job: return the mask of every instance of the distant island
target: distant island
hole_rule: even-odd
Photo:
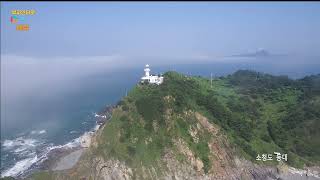
[[[268,51],[264,49],[260,49],[256,51],[251,53],[246,53],[229,56],[232,57],[253,57],[258,58],[269,57],[282,56],[286,56],[283,54],[275,54],[271,53]]]
[[[319,179],[320,151],[320,74],[308,76],[294,81],[286,76],[277,76],[246,70],[239,70],[231,75],[210,79],[197,76],[188,76],[171,71],[164,74],[163,84],[137,84],[112,110],[112,116],[92,137],[90,147],[85,150],[77,164],[73,168],[61,171],[42,171],[34,173],[30,178],[36,179],[179,179],[290,179],[297,177]],[[268,52],[260,52],[261,55],[268,55]]]

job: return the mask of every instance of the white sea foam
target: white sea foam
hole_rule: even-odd
[[[16,148],[18,146],[33,146],[33,147],[37,145],[35,144],[39,142],[35,139],[30,139],[32,138],[24,139],[23,137],[19,137],[13,140],[5,140],[3,144],[2,145],[4,148],[9,149]]]
[[[16,149],[15,148],[14,153],[20,153],[28,149],[26,148],[28,147],[20,147]]]
[[[40,157],[37,156],[35,151],[33,150],[35,149],[28,149],[31,147],[25,146],[21,146],[22,143],[19,143],[13,140],[8,140],[4,142],[3,146],[13,148],[13,153],[18,154],[20,158],[21,156],[28,157],[15,163],[15,165],[4,172],[1,177],[9,176],[16,177],[20,175],[29,169],[33,164],[37,163],[37,164],[41,163],[45,160],[47,159],[48,155],[51,151],[51,150],[61,148],[70,148],[79,146],[80,144],[79,138],[76,139],[64,145],[52,146],[47,147],[45,151]],[[13,147],[17,148],[15,150]]]
[[[94,131],[97,131],[99,129],[100,125],[98,124],[94,127]]]
[[[96,117],[105,118],[106,118],[106,115],[98,115],[96,112],[94,116]]]
[[[90,138],[93,133],[99,129],[100,125],[97,124],[91,131],[85,133],[79,137],[63,145],[57,145],[55,146],[53,145],[46,147],[46,151],[39,158],[34,151],[28,151],[27,152],[28,148],[34,147],[40,144],[41,144],[41,142],[37,140],[33,139],[23,139],[23,137],[20,137],[13,140],[5,140],[3,144],[1,145],[8,149],[12,149],[15,148],[13,152],[18,153],[26,153],[28,157],[22,160],[17,162],[14,166],[5,171],[2,175],[2,177],[9,176],[16,177],[20,175],[24,172],[28,170],[33,164],[39,164],[41,163],[48,158],[48,155],[52,150],[57,149],[66,149],[78,147],[87,147],[90,142]],[[46,133],[45,129],[40,131],[33,131],[33,134],[41,134]]]
[[[37,134],[42,134],[46,133],[46,130],[37,130],[39,131],[34,130],[32,131],[31,132],[32,135]]]
[[[47,149],[50,153],[51,150],[58,149],[66,149],[78,147],[80,146],[80,138],[81,137],[77,138],[63,145],[59,145],[51,146],[47,147]]]
[[[37,133],[42,134],[46,133],[46,130],[42,130]]]
[[[14,177],[22,173],[28,169],[38,160],[37,155],[36,156],[29,158],[27,158],[17,162],[14,166],[3,173],[1,177],[12,176]]]
[[[318,176],[319,172],[313,171],[312,170],[298,169],[291,167],[289,167],[289,172],[291,172],[293,174],[299,174],[301,176],[305,176],[306,174],[310,177],[320,178],[319,174]]]

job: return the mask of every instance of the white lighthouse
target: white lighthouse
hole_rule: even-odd
[[[163,77],[160,75],[161,76],[155,75],[150,75],[150,69],[148,64],[147,64],[144,69],[145,75],[141,78],[141,82],[144,83],[146,83],[147,81],[147,83],[160,85],[163,81]]]
[[[145,70],[145,77],[149,77],[150,75],[150,69],[148,63],[145,67],[144,72]]]

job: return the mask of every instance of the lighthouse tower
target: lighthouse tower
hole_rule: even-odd
[[[155,75],[150,75],[150,69],[148,64],[147,64],[144,69],[145,74],[141,79],[141,83],[146,83],[147,81],[147,83],[160,85],[163,81],[163,77],[160,75],[161,76]]]
[[[145,72],[145,77],[149,77],[150,75],[150,69],[148,64],[147,63],[144,70]]]

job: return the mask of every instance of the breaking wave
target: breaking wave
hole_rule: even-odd
[[[1,145],[6,149],[12,149],[18,147],[26,147],[28,146],[35,147],[38,142],[36,139],[24,139],[23,137],[19,137],[13,140],[5,140],[3,144]]]
[[[6,171],[2,174],[2,177],[11,176],[16,176],[22,173],[26,170],[30,168],[32,165],[38,161],[38,158],[36,154],[34,157],[28,158],[22,160],[17,162],[13,167]]]
[[[21,137],[11,140],[5,140],[1,145],[3,149],[12,153],[19,156],[21,158],[13,166],[4,171],[1,175],[1,177],[11,176],[13,177],[17,177],[21,175],[25,172],[31,169],[34,164],[40,165],[43,161],[47,159],[50,152],[55,149],[66,149],[80,147],[82,146],[82,142],[92,133],[99,129],[100,125],[96,125],[92,130],[81,135],[80,137],[76,138],[69,142],[63,145],[59,145],[47,144],[42,140]],[[43,134],[47,132],[44,129],[39,131],[33,131],[29,134]],[[36,153],[38,148],[42,149],[42,153]]]
[[[14,176],[18,175],[32,166],[38,159],[38,157],[36,153],[36,147],[43,144],[44,142],[40,140],[29,138],[22,137],[18,137],[18,138],[11,140],[5,140],[2,144],[3,150],[11,153],[15,155],[15,158],[19,159],[14,165],[14,166],[7,170],[2,173],[2,177],[9,176]]]
[[[41,130],[37,131],[33,130],[35,131],[31,131],[31,134],[40,134],[38,135],[42,134],[45,134],[46,132],[46,130]]]

